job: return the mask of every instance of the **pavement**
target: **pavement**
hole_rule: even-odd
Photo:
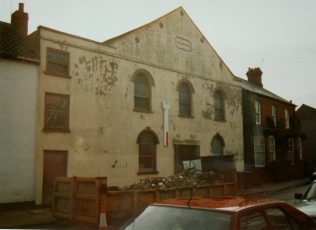
[[[33,226],[43,224],[47,224],[57,222],[57,220],[52,214],[50,208],[41,206],[30,205],[30,206],[14,208],[15,207],[3,208],[0,209],[0,229],[24,228],[28,228],[28,226]],[[284,182],[274,183],[265,184],[257,187],[250,188],[245,190],[241,190],[237,191],[237,194],[243,196],[263,196],[271,194],[279,191],[297,187],[305,185],[311,182],[309,178],[303,178],[305,179],[293,180]]]

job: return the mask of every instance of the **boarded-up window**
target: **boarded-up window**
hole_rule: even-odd
[[[139,110],[150,111],[151,109],[150,90],[150,84],[147,78],[144,73],[140,73],[135,77],[134,92],[134,108]]]
[[[47,48],[47,58],[46,69],[46,73],[56,75],[58,76],[69,77],[69,53],[64,51],[57,50],[49,48]]]
[[[69,95],[65,95],[50,93],[46,93],[45,96],[45,112],[44,131],[69,132]]]
[[[200,156],[200,147],[199,145],[195,145],[177,144],[175,146],[175,173],[177,173],[183,171],[184,167],[183,166],[183,161],[186,161],[198,159]]]

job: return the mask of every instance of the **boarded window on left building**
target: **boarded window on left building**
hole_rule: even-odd
[[[52,93],[46,93],[45,96],[45,112],[44,131],[59,132],[69,132],[69,102],[70,98],[69,95],[56,94]]]
[[[63,77],[69,77],[69,53],[64,51],[54,49],[50,48],[47,48],[47,54],[46,61],[47,59],[46,68],[46,73]]]

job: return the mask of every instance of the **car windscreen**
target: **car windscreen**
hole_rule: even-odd
[[[309,188],[308,188],[303,196],[303,199],[309,200],[314,199],[316,199],[316,183],[312,183]]]
[[[227,213],[205,210],[190,208],[182,208],[166,206],[157,206],[153,205],[146,208],[140,216],[134,220],[134,222],[127,226],[124,230],[190,230],[195,229],[193,230],[221,229],[219,230],[231,229],[231,222],[232,216]]]

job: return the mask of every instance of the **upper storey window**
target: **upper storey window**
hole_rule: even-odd
[[[192,94],[193,90],[191,84],[188,83],[190,82],[185,81],[183,82],[181,82],[178,87],[179,95],[179,116],[186,117],[192,117]]]
[[[289,113],[288,109],[285,109],[285,128],[288,129],[290,128],[289,115]]]
[[[255,101],[255,108],[256,120],[256,124],[261,124],[261,105],[260,101]]]
[[[274,105],[272,105],[271,110],[271,114],[274,126],[275,128],[276,126],[277,119],[276,110],[276,106]]]
[[[151,93],[152,79],[150,75],[145,72],[142,71],[138,72],[134,75],[134,109],[138,111],[147,112],[151,112]]]
[[[215,109],[215,120],[221,121],[225,120],[225,111],[224,109],[225,105],[224,100],[224,96],[222,92],[218,90],[219,91],[216,91],[214,95]]]
[[[47,56],[46,61],[47,59],[46,66],[46,73],[59,76],[65,77],[69,77],[69,53],[64,51],[54,49],[50,48],[47,48]]]
[[[65,95],[52,93],[45,93],[45,111],[44,120],[45,118],[44,125],[44,131],[51,132],[69,132],[69,113],[70,101],[70,97],[69,95]]]

